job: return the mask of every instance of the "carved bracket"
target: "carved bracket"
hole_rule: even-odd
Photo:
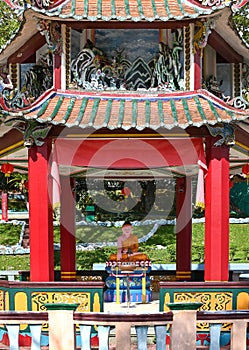
[[[215,27],[215,20],[213,19],[209,19],[206,21],[197,21],[195,24],[195,28],[196,30],[194,35],[193,44],[193,50],[195,54],[198,51],[203,49],[207,44],[208,38],[212,31]]]
[[[207,127],[212,137],[213,136],[214,137],[221,136],[221,138],[213,145],[218,146],[226,145],[229,146],[233,146],[235,143],[235,138],[234,129],[230,124],[226,123],[225,123],[218,126],[214,127],[207,124]]]
[[[24,144],[25,147],[29,148],[35,145],[36,146],[42,146],[45,142],[41,140],[44,140],[47,136],[52,126],[47,124],[41,124],[36,121],[30,120],[24,120],[24,119],[20,117],[21,118],[11,118],[4,122],[5,125],[10,126],[18,130],[23,134]]]
[[[41,35],[44,35],[50,52],[56,55],[61,55],[62,53],[62,45],[61,28],[59,23],[55,21],[51,21],[43,19],[37,19],[37,29],[40,31]]]

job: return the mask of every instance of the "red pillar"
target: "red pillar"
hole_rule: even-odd
[[[194,56],[194,77],[195,75],[194,83],[194,90],[196,90],[201,89],[202,81],[201,63],[201,49],[199,49]]]
[[[61,280],[76,280],[76,248],[75,225],[75,196],[74,191],[75,183],[74,179],[70,179],[70,177],[62,176],[60,177],[61,183],[61,217],[60,232],[61,252],[60,256],[61,262]]]
[[[176,184],[176,276],[177,280],[186,280],[191,279],[191,256],[192,234],[192,194],[191,177],[183,177],[177,179]]]
[[[55,56],[54,54],[54,88],[57,89],[61,89],[61,55],[56,54]]]
[[[216,139],[209,137],[206,142],[206,153],[208,168],[205,184],[205,238],[205,273],[204,277],[205,281],[228,281],[229,275],[229,147],[225,145],[219,146],[214,146]]]
[[[51,140],[46,140],[42,147],[32,146],[29,150],[29,217],[30,239],[30,281],[54,281],[54,260],[53,237],[53,218],[52,205],[50,201],[49,191],[51,191],[48,181],[50,170],[50,164],[49,159],[51,151]]]

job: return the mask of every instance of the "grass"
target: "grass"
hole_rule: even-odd
[[[0,255],[0,262],[1,270],[15,270],[19,271],[24,270],[29,270],[30,268],[29,255]]]
[[[2,224],[1,226],[0,224],[0,245],[14,245],[18,243],[20,239],[21,225],[6,224]]]
[[[175,226],[171,225],[166,225],[159,228],[155,234],[144,243],[140,243],[140,250],[146,253],[150,258],[152,262],[157,264],[174,263],[176,258],[175,247]],[[230,224],[230,262],[236,262],[238,263],[249,262],[249,241],[248,236],[249,228],[249,224]],[[76,238],[77,242],[116,242],[118,236],[121,232],[121,228],[91,227],[77,227]],[[106,247],[88,251],[77,251],[77,269],[87,270],[92,268],[93,263],[104,263],[109,257],[111,253],[116,251],[116,247]],[[204,224],[193,224],[192,245],[192,263],[203,263],[204,257]],[[0,255],[1,270],[29,270],[29,255]],[[20,226],[16,226],[5,224],[0,226],[0,244],[5,245],[11,245],[19,242]],[[141,227],[134,227],[133,232],[140,237],[148,233],[152,227],[145,226]],[[59,269],[60,263],[59,252],[55,251],[55,268]],[[55,226],[55,233],[54,237],[55,242],[59,242],[59,228]]]

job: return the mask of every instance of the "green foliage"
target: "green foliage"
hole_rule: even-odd
[[[2,1],[0,1],[0,48],[5,44],[18,29],[20,25],[20,23],[18,20],[18,18],[14,12]]]
[[[247,3],[242,9],[234,14],[232,18],[234,26],[236,29],[239,35],[246,44],[249,45],[249,3]]]
[[[166,178],[166,179],[154,181],[149,180],[145,181],[129,182],[129,186],[123,181],[117,181],[105,180],[104,183],[100,180],[95,179],[91,184],[91,192],[88,188],[86,178],[78,178],[76,182],[76,196],[77,208],[82,214],[86,215],[87,206],[94,206],[94,212],[95,220],[102,221],[114,221],[127,220],[131,221],[143,219],[149,212],[149,217],[158,218],[165,214],[165,210],[170,211],[169,216],[174,216],[175,210],[175,206],[171,204],[171,199],[174,198],[175,186],[175,180]],[[169,197],[170,208],[167,208],[166,202]],[[129,202],[132,201],[134,204],[131,208]],[[115,205],[115,210],[111,207]],[[155,197],[157,198],[155,206]]]
[[[18,270],[16,271],[29,270],[30,268],[30,262],[29,255],[0,255],[0,262],[1,270]]]
[[[160,227],[154,235],[144,243],[140,243],[139,250],[147,254],[154,264],[160,264],[175,263],[176,259],[176,243],[175,226],[171,225],[166,225]],[[229,258],[230,262],[249,262],[249,245],[248,234],[249,224],[230,224],[230,243]],[[77,261],[77,269],[82,270],[91,270],[94,263],[105,263],[111,254],[116,252],[116,247],[105,247],[92,250],[77,251],[76,255]],[[192,263],[204,263],[204,224],[193,224],[192,241]],[[29,255],[0,255],[1,269],[29,270]],[[2,224],[0,227],[0,244],[9,245],[15,245],[19,240],[21,229],[20,225],[15,226],[11,224]],[[102,236],[107,238],[106,242],[120,234],[120,228],[110,227],[112,228],[103,228],[100,232],[98,227],[79,227],[81,233],[86,230],[85,237],[95,237],[95,230],[97,235],[101,232]],[[55,250],[55,269],[60,269],[60,252]],[[55,242],[59,242],[59,227],[54,227],[54,238]],[[141,235],[142,227],[134,227],[135,232]],[[81,241],[79,236],[76,241]]]
[[[249,230],[248,229],[248,225],[242,224],[231,224],[230,227],[230,261],[233,262],[248,262],[249,258],[249,245],[248,234]]]
[[[98,248],[94,250],[81,251],[77,251],[76,255],[77,265],[77,269],[80,270],[91,270],[94,263],[101,263],[106,262],[109,258],[110,254],[116,252],[116,248],[114,248],[107,247],[102,249]]]
[[[19,242],[22,226],[20,225],[7,224],[4,224],[0,225],[0,245],[9,245],[9,246],[17,244]]]
[[[230,191],[230,200],[231,204],[240,217],[248,217],[249,213],[249,193],[247,181],[242,181],[244,182],[238,182],[233,184],[233,186]]]

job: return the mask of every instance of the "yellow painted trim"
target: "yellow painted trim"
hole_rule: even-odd
[[[235,144],[240,147],[248,151],[249,151],[249,147],[237,141],[235,141]]]
[[[27,294],[24,292],[17,292],[15,295],[14,300],[15,306],[15,311],[27,311],[28,309],[28,305]],[[21,324],[20,326],[20,330],[24,330],[26,329],[28,325],[26,324]]]
[[[9,307],[10,302],[9,297],[9,292],[7,291],[5,292],[4,301],[4,311],[9,311],[10,305]]]
[[[185,278],[190,278],[191,276],[191,274],[180,274],[182,275],[176,274],[176,278],[182,278],[180,279]]]
[[[96,293],[94,294],[93,307],[93,312],[100,312],[100,299],[98,293]]]
[[[168,302],[169,304],[171,300],[170,299],[170,295],[167,291],[164,296],[164,300],[163,311],[167,312],[170,311],[169,307],[167,306]]]
[[[181,279],[187,278],[191,278],[191,272],[189,273],[185,272],[187,273],[180,273],[176,272],[176,278]]]
[[[0,151],[0,155],[4,154],[12,150],[16,150],[15,149],[23,146],[24,142],[23,140],[15,144],[5,148],[1,150]]]
[[[237,296],[237,310],[248,310],[249,306],[249,296],[247,292],[240,292]]]
[[[25,292],[17,292],[15,295],[14,299],[15,305],[15,311],[27,311],[28,309],[28,304],[27,296]]]
[[[203,282],[212,282],[214,283],[219,282],[226,283],[229,281],[227,280],[206,280]]]
[[[176,273],[181,274],[188,274],[192,272],[189,270],[185,271],[176,271]]]
[[[108,138],[106,137],[113,138],[140,138],[150,137],[154,138],[167,137],[179,137],[183,138],[185,137],[189,137],[190,135],[186,133],[187,134],[165,134],[159,133],[157,134],[69,134],[65,137],[68,138],[72,138],[81,137],[85,135],[88,138]]]

